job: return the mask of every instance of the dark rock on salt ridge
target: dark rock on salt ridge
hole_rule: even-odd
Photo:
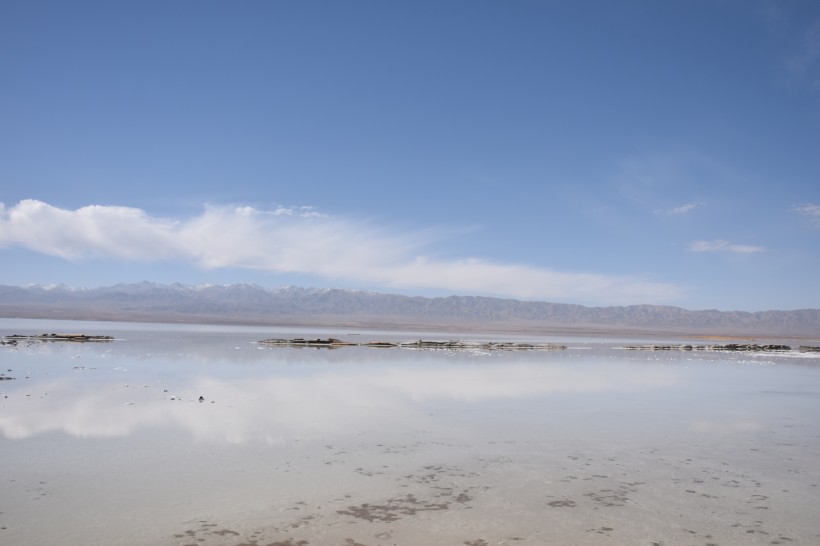
[[[19,341],[58,341],[81,342],[89,342],[110,341],[114,340],[114,336],[75,334],[70,334],[44,333],[36,335],[22,335],[18,334],[10,335],[5,337],[5,342],[9,344],[15,344]]]
[[[407,342],[398,344],[398,346],[406,348],[432,348],[455,349],[476,349],[499,350],[556,350],[565,349],[566,346],[554,344],[522,343],[506,342],[482,342],[446,341],[443,342],[418,340],[414,342]]]
[[[750,352],[780,352],[793,350],[787,345],[767,344],[769,345],[747,344],[704,345],[690,345],[686,344],[676,345],[652,345],[632,345],[621,347],[621,349],[632,350],[675,350],[690,351],[694,350],[699,351],[727,351]]]
[[[327,338],[323,339],[319,338],[315,339],[294,338],[292,339],[270,339],[259,341],[260,344],[276,346],[295,346],[324,347],[331,347],[354,346],[359,344],[346,342],[335,338]]]
[[[469,342],[456,340],[440,341],[421,340],[410,342],[392,342],[388,341],[366,342],[353,342],[343,341],[335,338],[315,339],[293,338],[295,339],[274,339],[260,340],[259,344],[270,346],[303,347],[335,348],[351,346],[378,348],[440,349],[474,349],[497,350],[557,350],[566,349],[565,345],[534,343],[496,342]]]

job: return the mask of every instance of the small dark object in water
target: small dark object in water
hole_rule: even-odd
[[[203,400],[205,400],[203,396],[201,396],[199,398],[199,402],[201,403],[205,401]]]

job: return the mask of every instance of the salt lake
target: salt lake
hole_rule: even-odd
[[[0,544],[368,546],[391,545],[675,545],[820,544],[820,352],[633,351],[621,348],[642,339],[271,328],[0,319],[0,335],[66,332],[115,336],[115,341],[90,343],[26,342],[0,347],[0,372],[15,379],[0,381]],[[267,347],[256,342],[270,337],[333,337],[354,341],[448,339],[561,343],[565,350],[523,351]],[[795,346],[817,342],[773,340]]]

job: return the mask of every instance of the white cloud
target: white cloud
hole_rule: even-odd
[[[744,254],[766,252],[765,248],[758,246],[735,244],[725,240],[718,239],[710,241],[696,241],[690,244],[690,250],[694,252],[723,252]]]
[[[280,206],[270,213],[271,214],[279,216],[283,215],[290,216],[299,216],[307,218],[312,217],[323,217],[324,215],[315,210],[315,207],[308,206],[292,207],[284,207]],[[249,211],[260,212],[250,207],[243,207]]]
[[[14,245],[22,246],[35,251],[72,260],[94,257],[111,257],[126,260],[155,260],[171,258],[180,252],[179,243],[168,236],[178,228],[178,222],[152,218],[139,209],[125,207],[92,205],[73,211],[60,209],[36,200],[25,200],[10,209],[0,208],[0,247]]]
[[[816,227],[820,227],[820,204],[807,203],[805,204],[793,207],[791,210],[800,214],[808,218],[811,224]]]
[[[61,209],[36,200],[25,200],[10,208],[0,207],[0,247],[16,246],[75,261],[99,258],[110,258],[128,261],[184,261],[205,268],[242,268],[284,273],[309,274],[327,278],[393,288],[446,290],[458,293],[482,293],[515,297],[589,302],[597,304],[666,303],[681,296],[677,286],[636,277],[559,271],[522,264],[499,263],[479,258],[444,260],[425,256],[423,250],[430,238],[429,232],[393,234],[365,223],[323,215],[308,207],[262,211],[249,207],[208,207],[198,216],[183,220],[156,218],[136,208],[92,205],[75,210]]]

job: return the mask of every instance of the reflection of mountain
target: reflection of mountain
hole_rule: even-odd
[[[576,305],[469,296],[430,298],[337,289],[288,288],[268,289],[253,285],[206,286],[164,285],[144,282],[77,291],[66,287],[20,287],[0,286],[0,316],[28,318],[54,318],[267,324],[449,328],[470,328],[492,330],[519,330],[646,331],[682,331],[707,334],[738,333],[781,335],[817,335],[820,331],[820,309],[751,312],[691,311],[676,307],[644,305],[593,308]]]

